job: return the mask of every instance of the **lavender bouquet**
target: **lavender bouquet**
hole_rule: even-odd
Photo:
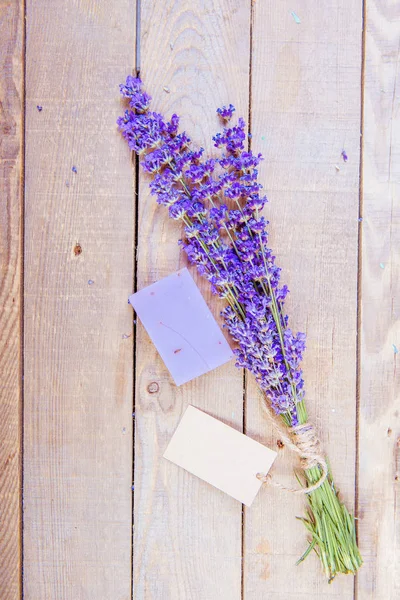
[[[305,334],[291,332],[283,309],[288,288],[280,283],[280,270],[268,245],[267,222],[261,213],[267,201],[257,180],[261,154],[254,154],[246,148],[245,122],[240,117],[234,127],[227,126],[235,110],[232,105],[216,110],[224,124],[224,129],[213,138],[215,147],[222,151],[219,158],[203,158],[204,150],[192,150],[188,135],[178,132],[179,118],[175,113],[168,122],[159,114],[149,110],[151,97],[142,89],[141,79],[128,76],[125,84],[120,86],[122,96],[127,99],[129,106],[124,115],[118,119],[118,125],[131,150],[139,156],[143,169],[152,176],[150,188],[158,203],[168,208],[169,216],[183,223],[184,237],[179,243],[190,261],[210,283],[213,293],[223,299],[226,305],[222,312],[226,328],[237,344],[235,365],[252,373],[263,393],[267,410],[287,444],[300,456],[304,475],[295,493],[304,493],[308,500],[307,516],[301,519],[310,534],[309,544],[299,563],[314,549],[330,582],[338,573],[355,573],[362,563],[356,540],[355,521],[339,498],[313,425],[309,423],[304,399],[305,393],[301,365],[302,354],[305,348]],[[267,482],[270,477],[259,474],[259,478]]]

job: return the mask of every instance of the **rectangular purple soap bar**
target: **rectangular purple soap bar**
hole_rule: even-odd
[[[188,270],[184,268],[130,296],[129,301],[139,317],[177,385],[185,383],[229,361],[233,355],[232,351]]]

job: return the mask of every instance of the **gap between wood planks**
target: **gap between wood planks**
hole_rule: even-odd
[[[355,483],[354,510],[356,533],[358,540],[359,496],[359,430],[361,398],[361,322],[362,284],[362,244],[363,240],[362,236],[363,216],[363,153],[364,145],[363,141],[364,125],[364,106],[366,43],[366,20],[367,8],[366,4],[367,0],[362,0],[362,7],[361,63],[360,78],[361,78],[360,91],[360,143],[359,166],[359,211],[358,234],[358,253],[357,294],[357,324],[356,359],[356,411],[355,434],[356,443],[355,446]],[[358,572],[354,578],[353,594],[354,600],[358,600]]]
[[[248,131],[249,135],[248,140],[248,150],[251,150],[252,118],[252,71],[253,49],[253,21],[254,17],[253,0],[250,0],[249,39],[249,88],[248,125]],[[241,598],[244,600],[245,595],[244,564],[244,558],[246,554],[245,539],[246,514],[244,505],[242,505],[241,542],[242,553],[241,568]],[[243,369],[243,433],[247,435],[246,407],[247,374],[245,369]]]
[[[132,152],[132,165],[134,172],[134,223],[133,246],[132,250],[133,254],[133,293],[137,292],[138,266],[138,254],[137,250],[138,238],[139,208],[139,160],[136,154]],[[135,374],[132,379],[132,418],[133,422],[132,433],[132,509],[131,536],[131,598],[134,598],[134,538],[135,516],[134,504],[135,468],[135,425],[136,419],[135,415],[136,409],[136,396],[137,388]],[[140,46],[141,24],[141,0],[136,0],[136,25],[134,57],[135,71],[136,78],[140,76]],[[136,313],[133,313],[133,344],[132,363],[133,375],[136,371],[137,355],[137,322]]]
[[[20,584],[21,598],[24,598],[23,572],[24,562],[24,534],[23,505],[24,483],[24,391],[25,388],[24,379],[25,350],[24,352],[24,325],[25,305],[24,301],[25,295],[24,291],[25,275],[24,262],[25,264],[25,174],[26,152],[25,136],[26,128],[26,50],[27,42],[26,29],[27,11],[26,0],[22,0],[22,55],[23,59],[22,80],[22,121],[21,144],[22,148],[21,163],[21,204],[20,208],[21,230],[20,250],[21,256],[20,306],[20,377],[21,385],[20,408],[21,437],[20,442],[20,537]]]

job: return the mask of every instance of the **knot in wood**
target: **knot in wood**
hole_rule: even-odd
[[[157,382],[152,382],[148,385],[147,389],[149,393],[153,394],[158,392],[159,390],[159,386]]]

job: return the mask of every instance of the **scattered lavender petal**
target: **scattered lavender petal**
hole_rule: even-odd
[[[37,108],[38,112],[41,112],[43,109],[44,108],[40,105],[37,105]]]
[[[73,166],[72,168],[72,172],[77,173],[77,169],[76,166]]]
[[[87,283],[89,284],[87,285],[93,285],[94,283],[94,281],[90,279],[89,279]]]
[[[392,344],[395,356],[397,354],[398,354],[399,351],[396,345],[394,344]]]
[[[347,162],[348,161],[348,157],[346,152],[344,149],[341,154],[342,157],[344,162]]]

